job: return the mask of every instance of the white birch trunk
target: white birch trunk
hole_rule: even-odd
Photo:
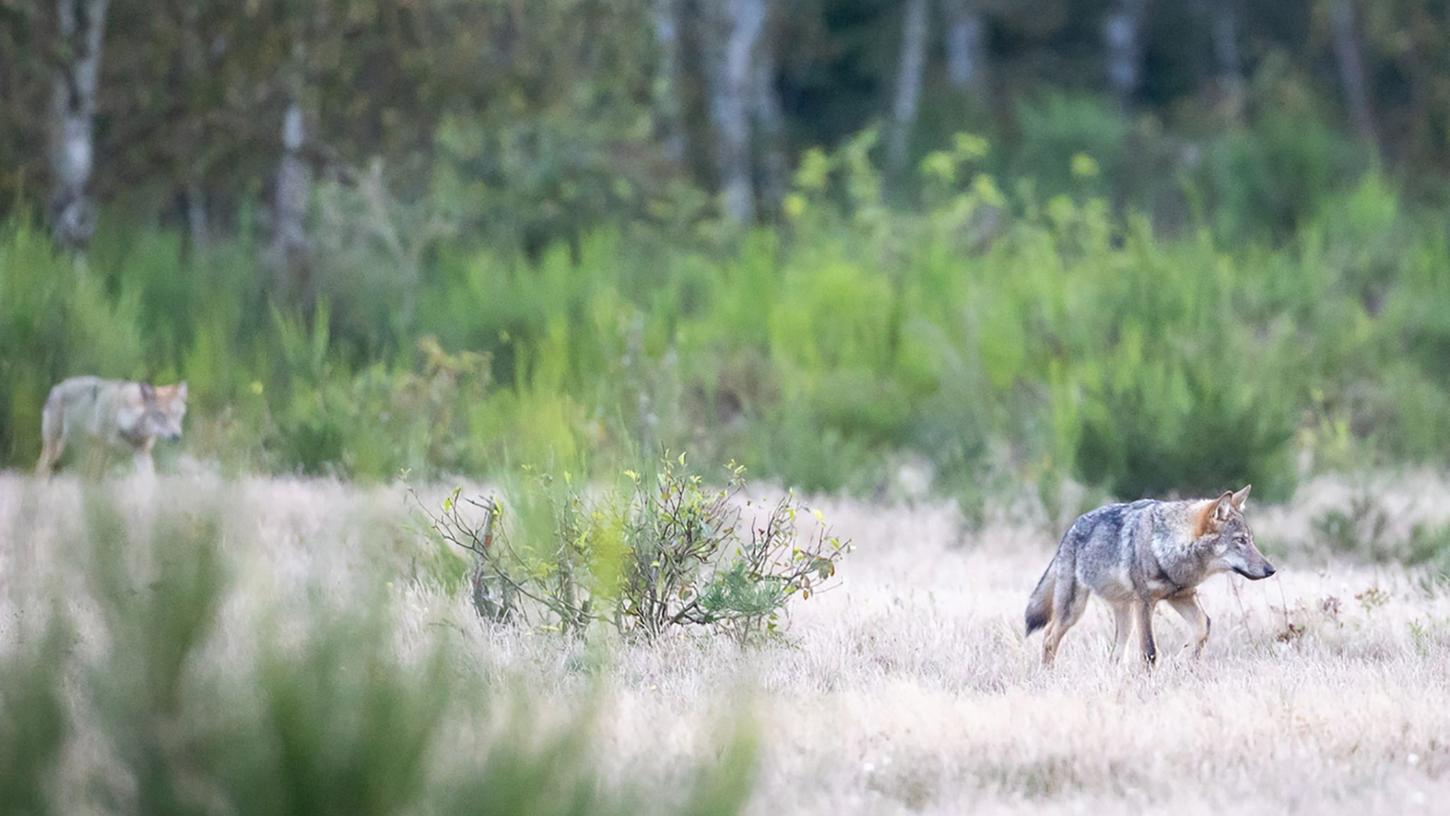
[[[680,0],[653,0],[651,9],[657,46],[659,50],[654,92],[655,104],[664,153],[673,162],[682,163],[687,155],[687,139],[683,117],[683,107],[680,96],[683,65]]]
[[[904,12],[903,28],[898,70],[887,149],[888,166],[893,173],[901,173],[907,160],[911,134],[916,120],[925,66],[928,17],[928,0],[907,0]]]
[[[53,235],[60,245],[74,249],[83,248],[89,241],[95,228],[95,210],[88,189],[94,165],[94,122],[104,29],[108,0],[58,0],[57,9],[62,55],[53,83],[50,161],[52,176],[51,210]]]
[[[185,214],[190,246],[194,250],[203,249],[207,243],[209,230],[205,183],[205,168],[203,160],[205,135],[200,119],[193,113],[184,125],[187,163],[184,194]],[[184,5],[182,12],[182,48],[183,64],[186,76],[181,85],[185,92],[190,93],[192,84],[200,81],[207,68],[204,47],[201,41],[200,19],[198,5],[193,2]]]
[[[711,62],[711,115],[716,131],[716,150],[723,213],[729,221],[739,224],[751,223],[756,216],[751,169],[751,133],[749,104],[753,64],[766,16],[765,0],[718,0],[716,30],[724,31],[724,46]]]
[[[278,167],[274,192],[273,231],[270,253],[275,277],[276,291],[285,298],[307,297],[305,282],[296,279],[304,266],[308,243],[305,225],[305,219],[311,188],[311,173],[303,155],[306,139],[304,111],[298,94],[290,95],[284,113],[281,132],[282,152]]]
[[[1104,22],[1103,33],[1106,56],[1106,71],[1109,88],[1124,110],[1128,109],[1140,85],[1142,56],[1141,31],[1148,0],[1115,0]]]
[[[1369,94],[1356,18],[1357,14],[1353,0],[1335,0],[1331,13],[1332,42],[1347,106],[1353,126],[1360,139],[1370,146],[1378,146],[1378,139]]]
[[[779,203],[785,192],[789,169],[785,141],[785,120],[776,86],[776,58],[773,41],[762,42],[752,75],[753,81],[753,107],[757,124],[760,160],[760,197],[772,207]]]
[[[1239,45],[1238,0],[1212,0],[1211,35],[1220,88],[1229,103],[1232,112],[1236,117],[1241,113],[1245,94],[1242,61]]]
[[[946,19],[945,44],[948,80],[955,89],[979,92],[985,87],[987,62],[985,41],[986,31],[985,21],[974,0],[942,0],[942,8]]]

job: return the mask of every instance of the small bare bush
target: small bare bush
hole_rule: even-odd
[[[1350,499],[1344,507],[1331,509],[1312,519],[1312,525],[1315,541],[1336,554],[1359,553],[1378,560],[1385,560],[1391,556],[1393,548],[1389,533],[1389,514],[1374,497],[1367,494],[1358,494]]]
[[[801,536],[798,521],[803,507],[792,493],[764,506],[744,498],[744,469],[731,463],[724,488],[712,488],[686,469],[686,458],[665,455],[650,476],[625,470],[621,487],[591,494],[566,480],[561,484],[547,475],[534,474],[518,502],[519,511],[505,523],[504,503],[498,496],[462,497],[456,489],[435,512],[413,497],[439,540],[468,552],[472,559],[470,583],[474,607],[480,616],[493,621],[517,620],[546,628],[577,631],[598,622],[623,634],[654,638],[675,627],[701,626],[743,640],[775,632],[791,598],[806,600],[830,581],[850,544],[831,534],[818,512],[812,533]]]

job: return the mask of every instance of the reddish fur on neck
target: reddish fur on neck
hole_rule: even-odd
[[[1198,538],[1208,534],[1216,528],[1213,517],[1219,503],[1218,499],[1211,499],[1203,502],[1197,511],[1194,518],[1193,537]]]

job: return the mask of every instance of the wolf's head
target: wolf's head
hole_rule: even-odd
[[[187,384],[183,382],[166,386],[155,386],[145,383],[141,384],[143,411],[137,430],[143,435],[173,441],[180,438],[182,431],[182,421],[186,412]]]
[[[1231,570],[1254,581],[1275,575],[1275,568],[1256,547],[1253,534],[1242,514],[1252,485],[1235,492],[1227,491],[1216,499],[1207,501],[1198,514],[1196,534],[1200,545],[1208,548],[1211,558],[1211,568],[1215,571]]]

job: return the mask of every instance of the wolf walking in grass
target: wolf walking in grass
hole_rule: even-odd
[[[37,474],[47,477],[54,469],[70,440],[82,436],[107,447],[128,450],[132,453],[138,470],[149,473],[153,470],[152,449],[157,438],[175,440],[180,438],[182,422],[186,411],[187,386],[185,382],[165,386],[84,376],[66,379],[52,388],[44,406],[42,417],[42,450],[37,466]]]
[[[1225,492],[1216,499],[1176,501],[1143,500],[1102,506],[1079,517],[1064,535],[1055,555],[1031,595],[1025,614],[1027,635],[1046,626],[1043,650],[1043,664],[1051,666],[1063,635],[1080,619],[1092,592],[1106,601],[1114,613],[1116,634],[1112,654],[1115,659],[1124,648],[1135,623],[1143,660],[1151,665],[1157,659],[1151,624],[1153,609],[1159,601],[1167,601],[1193,630],[1192,652],[1196,658],[1209,636],[1210,620],[1196,600],[1196,587],[1209,576],[1231,570],[1254,581],[1274,575],[1275,569],[1257,548],[1243,513],[1250,485],[1236,492]]]

